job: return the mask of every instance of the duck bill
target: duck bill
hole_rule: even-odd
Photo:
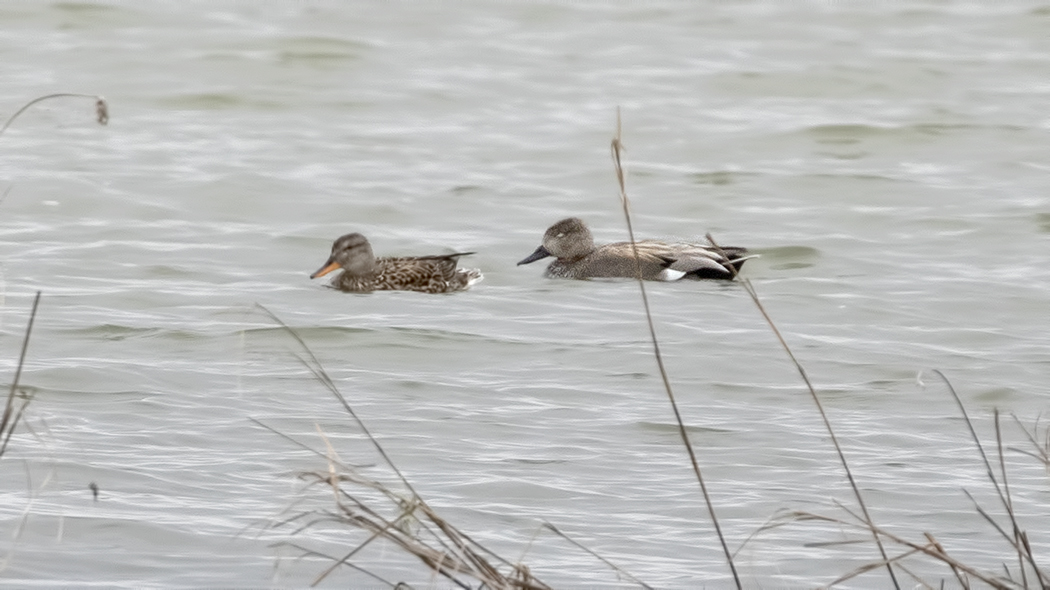
[[[546,257],[551,256],[551,253],[545,248],[541,245],[530,255],[524,259],[517,263],[517,265],[521,265],[528,264]]]
[[[330,258],[322,267],[309,276],[312,279],[325,276],[333,271],[341,268],[341,265],[337,262]]]

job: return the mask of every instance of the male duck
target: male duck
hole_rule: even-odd
[[[447,293],[465,290],[483,278],[479,269],[457,268],[458,258],[473,252],[417,257],[375,257],[367,239],[359,233],[351,233],[334,240],[331,255],[322,267],[311,275],[311,279],[320,277],[340,268],[344,271],[332,280],[331,286],[346,292],[369,292],[377,290],[404,290],[431,293]]]
[[[638,256],[637,262],[630,242],[620,242],[595,246],[591,232],[582,220],[572,217],[557,222],[545,232],[541,246],[517,265],[527,264],[549,256],[557,257],[546,269],[546,277],[578,279],[614,277],[637,278],[640,269],[642,279],[672,281],[684,278],[697,279],[733,279],[747,258],[745,247],[717,247],[687,243],[667,243],[654,240],[636,241]]]

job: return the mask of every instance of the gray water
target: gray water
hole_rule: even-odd
[[[10,3],[0,6],[0,110],[5,118],[33,97],[54,92],[101,94],[110,102],[111,123],[97,126],[89,99],[55,99],[30,108],[0,138],[0,272],[0,374],[12,379],[33,293],[44,292],[21,383],[36,396],[0,464],[0,584],[15,587],[304,587],[330,564],[281,543],[341,556],[364,537],[341,526],[275,526],[296,511],[332,508],[331,495],[296,478],[328,463],[249,420],[255,419],[324,453],[323,430],[341,459],[396,487],[394,479],[340,405],[298,359],[303,350],[255,305],[260,303],[296,330],[420,494],[459,528],[552,585],[634,586],[603,564],[539,527],[545,520],[654,587],[726,587],[732,581],[658,375],[636,283],[544,280],[541,263],[516,268],[552,222],[571,214],[587,219],[600,242],[627,238],[608,146],[621,108],[628,185],[638,237],[702,240],[703,234],[762,253],[744,272],[813,381],[876,522],[917,543],[930,531],[960,560],[995,573],[1017,560],[964,494],[965,488],[995,516],[1002,514],[956,404],[930,368],[948,375],[990,449],[994,443],[993,409],[1015,414],[1029,429],[1047,407],[1050,372],[1050,7],[1044,3],[463,3]],[[820,586],[878,558],[869,536],[842,525],[808,522],[758,530],[782,511],[803,510],[847,519],[856,504],[813,401],[759,311],[738,283],[688,282],[647,286],[664,360],[721,525],[745,587]],[[469,292],[442,297],[411,293],[342,294],[306,277],[326,259],[332,239],[351,230],[367,235],[379,255],[477,251],[462,262],[482,269],[486,279]],[[1038,555],[1050,552],[1050,479],[1038,460],[1007,450],[1011,494]],[[446,585],[393,547],[379,545],[356,563],[419,588]],[[908,567],[934,585],[954,577],[932,561],[911,558]],[[344,567],[321,585],[359,587],[376,582]],[[890,584],[881,568],[842,585],[879,589]],[[1011,447],[1033,450],[1011,419],[1003,434]]]

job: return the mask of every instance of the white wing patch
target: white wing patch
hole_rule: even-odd
[[[682,277],[686,275],[685,271],[676,270],[669,268],[664,268],[660,273],[657,278],[657,280],[666,281],[673,281],[681,279]]]

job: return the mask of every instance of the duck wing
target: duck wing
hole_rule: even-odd
[[[667,271],[663,280],[672,280],[688,276],[692,278],[732,278],[739,270],[747,249],[736,247],[717,248],[703,245],[687,243],[671,243],[651,242],[646,244],[646,248],[668,261]]]
[[[662,250],[649,247],[646,242],[636,242],[637,250],[629,242],[617,242],[600,246],[579,261],[570,261],[567,265],[572,271],[565,275],[571,278],[636,278],[640,269],[641,278],[648,280],[660,280],[661,275],[674,260],[668,258]],[[560,259],[551,266],[561,263]],[[634,258],[637,251],[637,260]]]
[[[454,254],[413,257],[385,257],[377,260],[375,281],[377,285],[376,289],[421,291],[431,293],[442,293],[465,289],[482,278],[481,272],[476,269],[460,269],[457,265],[458,257],[472,253],[452,253]]]
[[[457,259],[455,255],[446,256],[390,257],[380,259],[376,273],[388,277],[399,277],[401,281],[411,284],[421,284],[433,279],[440,279],[447,280],[454,276],[457,266]]]
[[[409,257],[400,257],[396,260],[412,260],[427,261],[449,259],[454,261],[461,257],[475,254],[477,252],[460,252],[456,253],[453,253],[437,255],[432,255]]]

